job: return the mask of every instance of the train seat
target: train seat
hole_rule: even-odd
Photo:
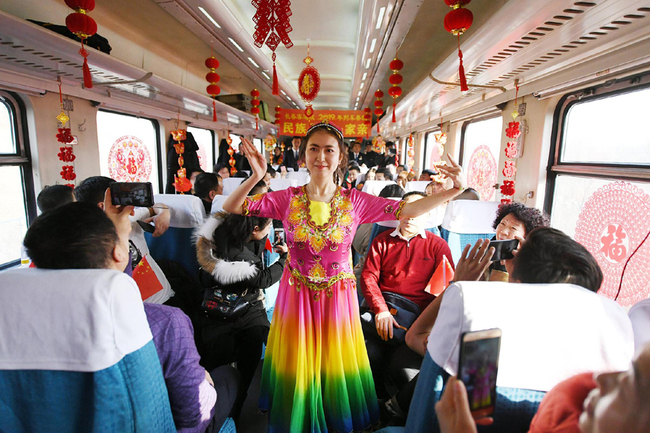
[[[221,195],[216,195],[213,200],[211,209],[211,213],[215,213],[222,212],[223,210],[223,204],[229,196]]]
[[[0,273],[0,415],[0,431],[7,432],[153,432],[176,432],[162,371],[137,286],[131,278],[120,272],[108,270],[61,270],[17,269]]]
[[[192,239],[194,230],[202,225],[205,217],[205,210],[200,198],[190,195],[180,195],[159,194],[155,196],[155,202],[165,203],[169,207],[171,216],[169,229],[160,237],[154,237],[149,233],[144,234],[152,256],[156,261],[171,260],[181,264],[186,271],[198,282],[198,264],[195,245]]]
[[[468,243],[472,245],[479,239],[490,239],[494,236],[495,232],[492,226],[498,207],[498,203],[489,201],[463,200],[455,200],[449,202],[446,208],[442,223],[441,236],[448,242],[454,263],[458,263],[464,248]]]
[[[362,191],[375,196],[379,196],[379,194],[385,186],[396,184],[396,182],[392,181],[380,181],[375,180],[371,181],[366,181],[363,186]]]
[[[405,193],[406,192],[417,191],[421,192],[425,192],[426,186],[432,181],[410,181],[406,183]]]
[[[223,180],[223,195],[226,196],[230,195],[239,185],[243,182],[244,178],[239,178],[229,177],[224,179]]]
[[[628,315],[631,321],[634,333],[635,349],[638,350],[643,347],[646,343],[650,342],[650,299],[645,299],[633,305],[629,311]]]
[[[497,399],[493,426],[479,426],[479,432],[526,432],[544,394],[558,383],[576,374],[593,371],[615,371],[628,369],[633,356],[632,326],[624,310],[615,302],[581,287],[568,284],[517,284],[497,282],[463,282],[453,284],[446,290],[436,322],[429,336],[427,350],[411,405],[405,430],[385,429],[385,433],[394,431],[419,432],[439,432],[437,418],[433,408],[439,397],[447,378],[457,374],[460,342],[462,333],[500,327],[502,334],[497,381]]]
[[[290,178],[285,179],[271,179],[270,184],[270,189],[274,191],[278,191],[287,189],[290,187],[295,187],[299,186],[298,179]]]
[[[294,180],[298,181],[297,182],[297,186],[302,186],[308,183],[310,179],[310,176],[308,172],[300,170],[296,172],[288,172],[287,175],[287,179]]]

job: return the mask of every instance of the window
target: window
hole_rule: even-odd
[[[650,226],[650,126],[647,121],[647,107],[650,103],[650,73],[565,95],[559,102],[555,112],[554,137],[549,164],[545,202],[545,210],[551,215],[551,225],[572,237],[590,251],[600,265],[604,278],[599,293],[617,300],[622,306],[629,306],[650,295],[650,275],[647,271],[647,263],[650,258],[650,240],[646,241]]]
[[[157,122],[149,119],[100,110],[97,115],[98,138],[101,175],[109,177],[121,182],[151,182],[155,192],[161,192],[162,177],[159,135],[157,131]]]
[[[241,143],[241,136],[234,134],[229,134],[230,139],[232,140],[232,144],[231,145],[233,149],[237,152],[239,151],[239,146]]]
[[[446,138],[444,139],[441,138],[441,131],[436,131],[434,132],[430,132],[426,134],[424,156],[423,160],[424,164],[422,168],[424,169],[431,168],[433,164],[439,162],[442,158],[444,154],[444,145],[446,142]]]
[[[20,264],[22,242],[30,220],[36,217],[36,208],[29,151],[28,146],[24,140],[22,115],[24,111],[22,103],[15,95],[0,91],[0,183],[2,187],[3,204],[0,208],[0,269]]]
[[[253,143],[256,149],[260,151],[260,153],[264,154],[262,139],[258,138],[253,138]]]
[[[187,131],[192,134],[198,145],[198,151],[197,153],[201,169],[207,172],[211,172],[215,163],[214,156],[214,132],[210,130],[188,126]]]
[[[494,186],[497,182],[499,158],[503,128],[503,118],[499,116],[484,120],[474,120],[464,124],[462,130],[460,152],[460,163],[467,174],[467,184],[479,192],[481,200],[488,201],[495,200],[495,191]]]

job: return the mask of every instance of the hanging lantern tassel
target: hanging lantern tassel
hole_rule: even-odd
[[[216,108],[216,102],[213,98],[212,106],[213,104],[213,121],[215,122],[217,121]]]
[[[275,95],[279,95],[279,89],[278,78],[277,74],[275,60],[276,62],[276,56],[275,51],[272,55],[273,65],[273,77],[272,94]]]
[[[458,36],[458,45],[459,67],[459,78],[461,91],[467,91],[470,89],[468,88],[463,63],[463,56],[462,52],[460,48],[460,33]]]
[[[78,53],[84,57],[82,70],[83,72],[84,88],[93,88],[92,78],[87,59],[88,55],[89,55],[87,51],[84,46],[84,39],[82,39],[81,44],[81,49]]]

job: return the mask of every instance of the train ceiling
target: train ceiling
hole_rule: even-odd
[[[183,110],[202,119],[209,119],[210,99],[202,92],[205,86],[203,61],[212,46],[223,64],[220,69],[222,93],[247,93],[256,85],[269,106],[304,107],[297,93],[297,81],[308,47],[324,82],[314,106],[319,109],[361,109],[372,104],[374,91],[379,88],[388,93],[389,63],[396,53],[403,62],[404,96],[398,99],[397,123],[390,122],[390,113],[381,120],[382,129],[392,135],[434,127],[442,114],[446,120],[460,119],[465,114],[491,109],[500,102],[514,99],[514,81],[519,80],[523,94],[546,94],[560,83],[584,82],[644,68],[650,63],[650,0],[603,0],[581,1],[555,0],[474,0],[467,6],[474,14],[474,25],[461,39],[468,84],[494,88],[474,88],[462,93],[454,86],[433,81],[458,82],[457,39],[443,29],[442,22],[448,9],[443,0],[293,0],[291,18],[293,49],[277,48],[277,64],[282,94],[272,97],[270,50],[253,46],[253,5],[247,0],[98,0],[93,16],[117,47],[112,56],[91,52],[90,63],[98,81],[130,80],[154,73],[146,82],[114,85],[92,91],[112,94]],[[80,84],[81,76],[77,44],[21,20],[55,15],[61,23],[69,11],[61,0],[43,0],[43,11],[32,6],[38,0],[16,1],[0,1],[0,73],[23,73],[25,77],[60,78]],[[250,125],[252,116],[219,104],[221,112]]]

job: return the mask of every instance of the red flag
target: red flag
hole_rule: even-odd
[[[145,255],[133,271],[132,277],[136,282],[141,293],[141,297],[143,301],[162,290],[163,287],[148,261]]]
[[[443,260],[439,264],[437,268],[425,288],[425,292],[436,296],[440,295],[454,278],[454,270],[446,256],[443,256]]]

